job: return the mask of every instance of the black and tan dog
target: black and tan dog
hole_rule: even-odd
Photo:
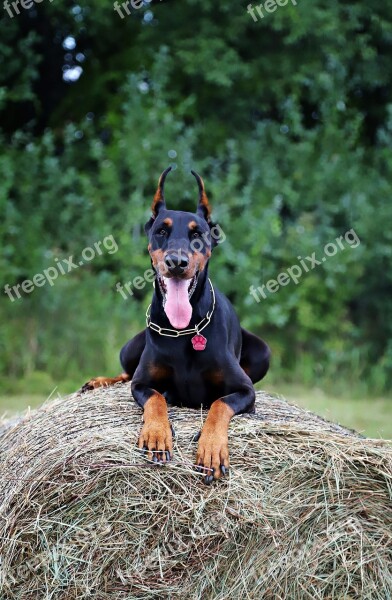
[[[214,227],[210,219],[211,209],[205,192],[203,180],[194,172],[199,188],[199,201],[196,213],[167,210],[164,197],[164,182],[170,167],[161,174],[152,206],[152,216],[144,227],[149,239],[148,248],[156,275],[155,290],[147,318],[147,327],[121,349],[120,360],[125,373],[117,378],[95,378],[83,386],[82,391],[122,381],[132,380],[132,394],[144,411],[144,422],[139,439],[139,447],[145,450],[149,459],[164,463],[172,457],[172,429],[168,418],[167,403],[195,408],[210,408],[199,438],[196,463],[205,476],[205,484],[224,475],[229,466],[228,428],[231,417],[236,414],[253,411],[255,398],[253,384],[263,378],[268,371],[270,351],[265,342],[243,329],[229,300],[214,287],[208,277],[208,262],[217,237],[212,234]]]

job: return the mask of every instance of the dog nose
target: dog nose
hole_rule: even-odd
[[[170,273],[176,275],[180,275],[185,271],[189,264],[189,260],[187,256],[183,254],[172,253],[166,255],[164,261]]]

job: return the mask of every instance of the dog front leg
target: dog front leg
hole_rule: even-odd
[[[138,443],[138,447],[146,452],[148,459],[154,462],[167,462],[172,458],[173,440],[172,430],[168,416],[167,404],[164,396],[155,390],[142,384],[136,383],[132,385],[132,393],[135,399],[143,409],[143,426],[140,433]]]
[[[240,391],[225,396],[213,402],[201,432],[199,440],[196,461],[200,471],[205,473],[204,483],[209,484],[225,475],[229,468],[228,429],[231,418],[236,414],[243,412],[249,407],[253,405],[255,398],[255,393],[252,385],[246,385],[246,387]]]

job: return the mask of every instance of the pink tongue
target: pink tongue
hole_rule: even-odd
[[[188,325],[191,319],[192,313],[192,307],[189,301],[188,292],[189,280],[181,280],[173,278],[165,278],[165,283],[167,291],[166,301],[164,310],[172,326],[177,329],[185,329]]]

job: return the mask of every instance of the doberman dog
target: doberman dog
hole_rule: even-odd
[[[224,475],[229,468],[228,429],[232,415],[254,411],[255,395],[253,384],[264,377],[269,367],[270,349],[264,341],[242,328],[230,301],[213,286],[208,277],[208,262],[218,237],[211,234],[217,228],[210,219],[211,210],[202,178],[193,171],[199,190],[199,200],[196,213],[166,209],[163,186],[170,167],[161,174],[152,205],[152,216],[144,227],[149,240],[148,248],[156,277],[152,302],[147,314],[147,327],[127,343],[121,350],[120,361],[125,373],[115,378],[96,377],[83,386],[82,391],[123,381],[132,380],[131,393],[144,410],[143,419],[144,423],[137,444],[153,462],[166,462],[172,458],[173,433],[168,416],[167,404],[210,409],[198,438],[197,469],[205,475],[204,482],[208,484]]]

